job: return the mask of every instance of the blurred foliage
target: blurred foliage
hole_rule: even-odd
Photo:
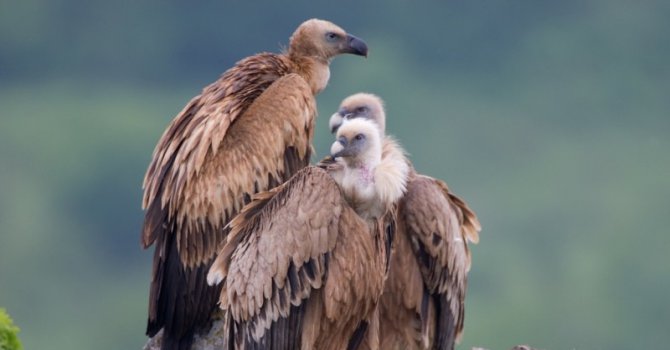
[[[457,1],[423,4],[402,0],[381,3],[344,1],[318,4],[304,0],[289,3],[228,1],[183,2],[145,1],[22,0],[0,2],[0,246],[0,304],[7,305],[23,329],[22,338],[29,349],[138,349],[143,344],[152,252],[139,248],[141,181],[155,144],[169,121],[194,94],[241,58],[257,52],[279,50],[299,23],[310,17],[326,18],[368,41],[370,58],[342,57],[332,62],[330,86],[318,97],[320,116],[316,136],[317,158],[325,154],[332,139],[326,122],[342,98],[359,91],[375,92],[386,100],[389,130],[406,146],[418,171],[443,179],[476,210],[483,224],[480,245],[474,246],[462,350],[475,345],[501,350],[523,342],[546,349],[605,349],[666,348],[670,341],[670,308],[669,215],[670,201],[670,45],[670,3],[663,1],[588,0],[548,1]]]
[[[23,348],[21,343],[18,337],[19,328],[14,325],[12,320],[4,308],[0,308],[0,350],[22,350]]]

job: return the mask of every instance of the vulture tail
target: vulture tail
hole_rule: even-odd
[[[368,327],[368,322],[364,321],[362,321],[355,331],[348,343],[347,350],[357,350],[360,345],[365,337],[366,332]]]
[[[436,330],[435,349],[444,350],[453,350],[455,345],[456,329],[455,319],[456,315],[453,315],[448,301],[443,295],[438,295],[434,299],[436,306]]]
[[[236,323],[231,317],[229,318],[230,324],[228,331],[228,339],[224,340],[224,349],[267,350],[278,350],[301,349],[302,326],[302,322],[305,310],[305,302],[303,304],[291,307],[287,317],[279,317],[264,334],[260,339],[255,340],[252,334],[253,330],[253,321],[250,323]]]
[[[215,309],[221,286],[209,287],[206,282],[206,276],[213,259],[208,262],[192,268],[186,267],[181,263],[174,238],[175,234],[158,236],[154,259],[154,277],[152,281],[150,290],[149,315],[146,334],[150,337],[154,337],[162,328],[161,350],[189,350],[195,333],[207,329],[211,326],[210,316]]]

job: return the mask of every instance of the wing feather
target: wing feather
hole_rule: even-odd
[[[368,226],[345,201],[338,185],[326,171],[318,167],[308,167],[298,172],[292,179],[270,191],[258,194],[230,223],[230,233],[207,278],[210,284],[223,283],[220,304],[230,316],[237,348],[280,349],[283,344],[299,344],[295,348],[316,346],[314,342],[324,324],[354,337],[360,321],[373,311],[382,290],[386,261],[384,240],[376,247]],[[343,348],[349,340],[344,339]]]
[[[283,328],[300,323],[304,302],[311,294],[312,290],[323,287],[329,256],[335,245],[344,204],[339,188],[326,172],[318,168],[308,167],[299,172],[289,181],[267,192],[257,194],[249,204],[230,223],[231,232],[222,250],[212,266],[207,280],[212,284],[223,280],[220,302],[229,312],[237,326],[239,344],[265,345],[264,349],[279,348],[279,345],[287,342],[293,344],[300,340],[300,329],[287,330]]]
[[[167,128],[157,146],[145,177],[143,207],[147,209],[142,234],[142,243],[145,248],[155,242],[154,267],[150,295],[149,319],[147,334],[153,336],[164,326],[168,332],[180,333],[205,324],[214,308],[219,288],[201,285],[212,262],[227,233],[224,227],[232,216],[236,214],[254,193],[266,190],[283,182],[309,162],[316,110],[314,97],[307,83],[296,74],[290,74],[291,66],[278,55],[262,54],[241,61],[189,103]]]
[[[448,349],[459,336],[463,328],[464,299],[471,258],[467,240],[477,242],[480,225],[474,213],[462,200],[451,193],[444,182],[423,175],[415,175],[408,184],[408,191],[401,204],[401,213],[405,231],[409,238],[419,267],[428,296],[432,301],[432,307],[422,307],[421,313],[423,338],[432,330],[427,329],[427,317],[435,318],[436,349]],[[425,299],[420,304],[425,304]]]
[[[208,154],[214,155],[219,149],[219,145],[232,123],[245,112],[260,95],[280,77],[291,72],[290,63],[279,55],[269,54],[259,54],[240,61],[232,68],[224,73],[220,79],[205,88],[202,93],[191,100],[170,124],[164,132],[155,149],[143,183],[144,192],[143,208],[148,208],[156,199],[160,199],[161,207],[165,207],[168,203],[182,200],[184,185],[198,172],[205,162]],[[157,238],[149,233],[155,226],[145,226],[143,233],[143,244],[146,248]],[[173,214],[177,207],[171,207],[169,212]]]
[[[196,176],[184,186],[184,191],[189,198],[180,203],[178,212],[188,216],[191,222],[195,219],[216,223],[221,227],[250,200],[250,196],[259,190],[267,190],[285,181],[298,170],[307,165],[311,152],[310,144],[313,134],[313,127],[316,114],[316,105],[311,91],[304,80],[296,74],[290,74],[279,79],[258,98],[230,129],[230,133],[224,137],[219,147],[222,151],[212,155]],[[188,249],[180,250],[182,261],[190,265],[199,263],[214,256],[218,248],[218,244],[206,246],[203,251],[196,246],[191,255]],[[182,244],[189,245],[191,237],[202,233],[186,228],[183,232]]]

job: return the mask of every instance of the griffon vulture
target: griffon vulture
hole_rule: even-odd
[[[458,197],[451,193],[444,182],[418,173],[412,168],[409,175],[406,194],[399,202],[396,221],[397,227],[389,275],[380,304],[380,340],[382,349],[453,349],[463,330],[464,302],[468,273],[472,259],[466,242],[478,242],[478,233],[481,228],[475,213]],[[341,104],[339,111],[332,116],[330,122],[331,131],[335,131],[352,120],[363,119],[375,121],[383,135],[385,128],[385,114],[382,100],[374,95],[361,93],[346,98]],[[404,159],[404,151],[391,139],[387,137],[384,143],[383,158]]]
[[[169,125],[156,146],[144,180],[143,207],[146,211],[141,240],[144,249],[155,243],[147,332],[152,337],[163,328],[162,349],[189,349],[195,332],[207,327],[220,289],[206,285],[206,274],[227,233],[224,227],[254,193],[272,188],[284,182],[309,162],[316,111],[315,95],[326,87],[330,74],[329,63],[334,56],[346,53],[367,56],[367,47],[365,43],[332,23],[323,20],[311,19],[301,24],[291,37],[287,52],[281,54],[263,53],[243,59],[189,102]]]
[[[377,304],[382,293],[390,252],[392,227],[385,224],[394,204],[404,193],[409,167],[404,163],[397,164],[381,158],[381,139],[377,127],[370,121],[361,120],[349,123],[338,131],[337,138],[331,149],[331,156],[343,162],[333,161],[302,169],[287,182],[270,191],[257,194],[230,223],[230,235],[208,274],[209,284],[221,284],[220,305],[227,315],[224,333],[228,335],[226,349],[334,349],[379,348]]]

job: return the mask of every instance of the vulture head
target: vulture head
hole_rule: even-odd
[[[331,116],[329,123],[330,128],[332,133],[336,133],[345,120],[360,119],[370,120],[376,123],[381,134],[385,134],[385,114],[383,102],[379,97],[373,94],[365,93],[358,93],[348,97],[341,102],[339,110]]]
[[[289,45],[289,55],[293,57],[312,57],[328,62],[334,57],[338,55],[347,53],[367,57],[368,48],[365,42],[358,38],[345,32],[342,28],[328,21],[316,19],[310,19],[301,24],[296,30],[291,37]]]
[[[355,168],[364,167],[371,169],[381,162],[381,149],[382,145],[379,130],[375,123],[369,120],[363,119],[356,119],[347,122],[338,129],[336,136],[337,139],[331,147],[331,156],[334,158],[341,158],[350,166]]]
[[[375,200],[371,200],[363,211],[369,216],[378,215],[395,203],[404,195],[410,170],[410,164],[401,146],[391,137],[385,135],[385,114],[383,102],[378,96],[366,93],[359,93],[350,96],[343,100],[338,111],[331,116],[329,124],[332,132],[336,133],[338,141],[331,147],[331,156],[337,158],[338,152],[345,155],[355,152],[349,151],[351,135],[355,135],[356,130],[365,130],[381,147],[381,161],[372,160],[372,153],[378,150],[370,151],[370,158],[364,161],[342,158],[351,167],[361,164],[368,168],[374,166]],[[354,151],[358,150],[354,147]]]
[[[355,118],[345,122],[338,128],[336,136],[337,140],[331,147],[331,156],[337,160],[341,160],[344,166],[343,172],[334,179],[340,184],[347,199],[359,215],[365,219],[382,216],[395,203],[404,195],[406,188],[409,166],[401,151],[399,157],[387,156],[382,157],[383,141],[378,125],[375,121],[365,118]]]

